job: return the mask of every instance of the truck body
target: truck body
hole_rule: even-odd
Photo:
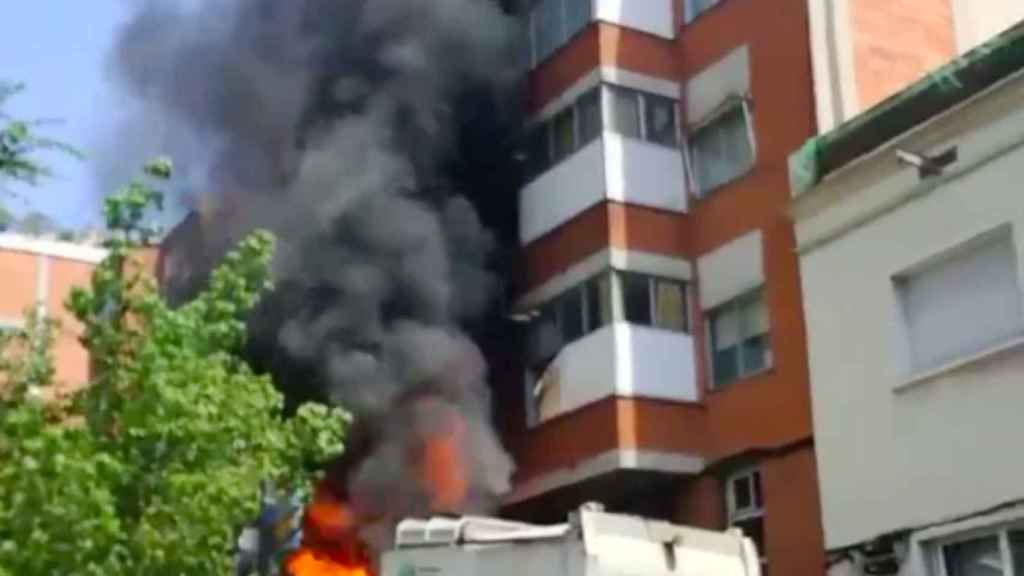
[[[736,530],[709,531],[626,515],[607,513],[589,504],[571,515],[567,523],[549,526],[542,526],[481,517],[443,518],[403,521],[397,528],[395,548],[382,556],[381,576],[760,576],[760,564],[755,544]]]

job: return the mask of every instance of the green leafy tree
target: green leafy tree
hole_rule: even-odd
[[[6,335],[0,361],[0,574],[4,576],[63,575],[184,575],[231,574],[236,530],[257,514],[260,482],[269,479],[279,487],[307,491],[313,478],[311,465],[341,451],[346,415],[322,405],[306,404],[291,418],[283,417],[283,400],[268,377],[255,374],[238,355],[246,334],[242,318],[269,286],[268,266],[273,238],[261,231],[245,239],[212,274],[208,288],[190,303],[172,310],[160,297],[150,277],[133,256],[138,247],[150,241],[155,231],[142,224],[151,206],[161,204],[161,194],[141,179],[107,200],[104,212],[110,233],[107,258],[96,268],[89,287],[75,290],[67,304],[83,327],[82,341],[91,355],[94,376],[88,386],[64,401],[52,393],[54,375],[50,347],[51,325],[30,317],[25,329]],[[148,176],[166,180],[171,168],[165,161],[147,166]]]
[[[12,118],[3,111],[5,104],[14,96],[23,90],[23,85],[4,82],[0,82],[0,181],[7,179],[17,180],[33,184],[40,178],[49,174],[49,170],[34,157],[35,153],[45,150],[56,150],[78,157],[82,156],[76,149],[56,140],[40,136],[37,131],[41,121],[28,121]]]

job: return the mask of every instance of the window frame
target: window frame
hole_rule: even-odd
[[[764,526],[765,518],[764,493],[762,482],[762,474],[759,466],[749,466],[733,472],[726,476],[724,482],[726,517],[726,522],[729,527],[733,527],[740,523],[755,520],[760,520],[762,524],[762,539],[765,534]],[[736,506],[736,495],[734,489],[736,482],[748,478],[751,492],[751,506],[741,509]],[[763,567],[767,562],[763,542],[758,547],[759,560]]]
[[[709,197],[716,191],[741,179],[754,170],[758,161],[758,149],[751,108],[752,98],[748,95],[737,95],[726,99],[711,113],[704,118],[687,127],[684,139],[685,162],[688,174],[687,182],[691,185],[691,195],[698,199],[704,199]],[[714,127],[736,110],[741,107],[747,141],[750,151],[750,160],[748,165],[741,168],[732,176],[720,183],[704,188],[697,174],[698,161],[696,148],[693,144],[699,134]]]
[[[706,340],[707,344],[707,362],[709,378],[709,390],[713,392],[722,390],[735,384],[769,371],[774,368],[774,356],[771,338],[772,334],[772,322],[771,313],[767,302],[765,285],[744,292],[704,312],[707,330]],[[714,359],[716,351],[715,346],[716,342],[715,321],[723,313],[737,314],[737,342],[735,348],[737,375],[730,380],[719,382]],[[744,371],[743,343],[748,339],[755,336],[764,336],[767,340],[765,364],[756,370]],[[761,300],[768,318],[766,331],[758,334],[745,334],[742,319],[743,312],[749,309],[749,304]]]
[[[600,272],[590,275],[583,281],[561,292],[541,306],[548,311],[563,339],[563,346],[582,338],[610,323],[627,323],[637,326],[677,333],[691,334],[691,322],[689,285],[686,280],[636,271],[607,268]],[[660,283],[666,283],[678,287],[683,300],[682,305],[682,329],[675,329],[657,324],[657,288]],[[630,322],[626,319],[624,277],[634,277],[645,281],[648,300],[649,323]],[[604,280],[608,280],[611,303],[611,315],[609,323],[591,318],[590,293],[591,286]],[[562,307],[569,296],[574,297],[578,294],[583,328],[581,336],[572,340],[566,339],[562,316]]]
[[[563,338],[563,347],[601,328],[604,324],[595,324],[590,317],[590,308],[589,304],[590,294],[589,287],[592,283],[599,282],[603,276],[607,275],[610,271],[606,270],[592,275],[583,281],[563,291],[545,303],[542,307],[549,310],[561,337]],[[565,330],[562,317],[562,309],[567,297],[579,295],[579,304],[581,309],[582,329],[582,334],[578,337],[571,340],[565,338]],[[612,322],[615,322],[614,305],[614,287],[609,287],[612,292],[613,305]]]
[[[898,311],[901,336],[902,358],[905,375],[912,379],[942,371],[947,367],[956,365],[1018,341],[1024,338],[1024,318],[1018,318],[1016,330],[1001,338],[993,338],[990,343],[977,347],[960,344],[957,352],[945,358],[924,363],[916,356],[919,343],[915,342],[912,313],[909,301],[912,283],[925,275],[936,272],[946,266],[954,265],[983,251],[992,249],[1004,243],[1011,253],[1011,280],[1020,305],[1024,310],[1024,287],[1020,279],[1020,258],[1013,225],[1008,223],[992,228],[965,239],[959,239],[953,244],[893,275],[890,279]]]
[[[950,536],[934,540],[929,543],[930,547],[929,559],[930,563],[930,572],[936,576],[950,576],[946,560],[945,549],[950,546],[961,544],[975,540],[997,537],[1004,576],[1024,576],[1024,574],[1018,574],[1014,565],[1012,549],[1009,536],[1011,532],[1024,533],[1024,522],[1018,521],[961,532]]]
[[[621,297],[621,316],[618,320],[622,322],[654,329],[687,334],[691,332],[688,283],[684,280],[629,270],[613,270],[615,280],[619,285],[618,291]],[[665,283],[677,286],[680,290],[683,299],[682,308],[682,324],[683,328],[679,330],[663,326],[657,324],[657,311],[658,307],[657,296],[658,283]],[[646,324],[633,322],[629,322],[626,316],[626,310],[625,293],[623,281],[629,276],[638,277],[644,279],[647,285],[648,303],[650,322]]]
[[[651,93],[612,83],[601,81],[583,91],[566,105],[531,125],[522,141],[527,143],[527,155],[543,151],[543,158],[531,159],[526,182],[531,182],[561,163],[566,161],[598,139],[606,132],[652,145],[675,150],[685,150],[685,139],[681,129],[679,100],[661,94]],[[648,108],[650,98],[672,102],[674,144],[669,144],[649,139]],[[636,99],[636,109],[639,134],[635,136],[622,133],[612,128],[614,113],[612,91],[623,92]],[[572,147],[566,154],[556,156],[557,144],[556,120],[569,112],[572,116]],[[599,125],[595,134],[584,141],[581,124],[587,99],[596,94]],[[533,145],[543,141],[545,150],[533,150]],[[529,135],[538,131],[542,133],[535,139]]]
[[[603,129],[624,138],[639,140],[649,144],[677,150],[682,148],[681,144],[684,139],[681,133],[679,100],[665,95],[645,91],[622,85],[609,82],[601,82],[602,89]],[[669,100],[672,104],[674,144],[667,144],[652,139],[649,135],[650,131],[648,109],[651,99]],[[611,93],[616,91],[629,95],[637,99],[637,120],[639,134],[635,135],[628,134],[615,130],[612,125],[615,110],[613,106],[613,97]]]

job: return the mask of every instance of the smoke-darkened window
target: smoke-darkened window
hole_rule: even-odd
[[[552,124],[552,135],[553,161],[558,162],[572,154],[577,148],[575,129],[576,116],[574,107],[569,107],[557,114],[554,118]]]
[[[525,138],[528,162],[528,179],[533,179],[597,139],[604,130],[624,136],[674,148],[678,145],[677,103],[673,99],[618,86],[603,84],[594,87],[553,115],[535,124]]]

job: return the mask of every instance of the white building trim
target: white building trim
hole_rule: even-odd
[[[0,250],[5,250],[19,252],[83,262],[93,264],[97,264],[107,256],[108,251],[102,248],[63,241],[35,238],[13,233],[0,233]]]

